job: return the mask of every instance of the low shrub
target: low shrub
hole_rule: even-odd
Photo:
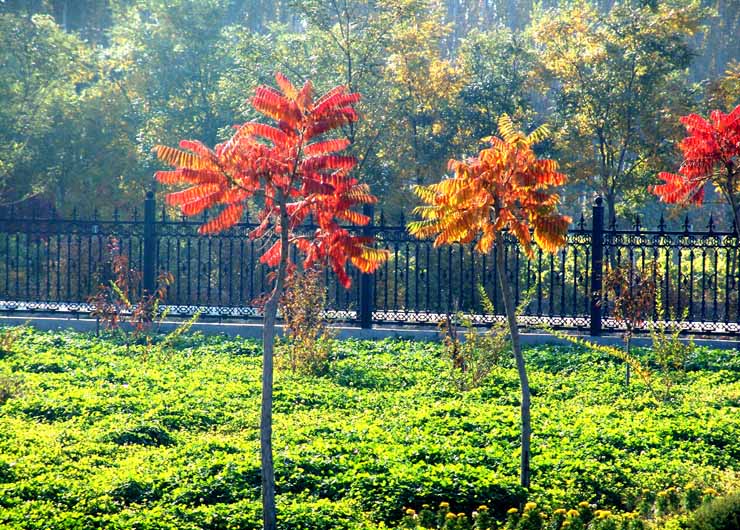
[[[21,395],[22,384],[18,378],[11,376],[6,376],[0,375],[0,406],[4,405],[8,401],[13,398],[17,397]]]
[[[132,428],[113,433],[108,436],[107,440],[119,445],[163,446],[168,446],[175,443],[169,432],[160,426],[155,424],[142,424]]]
[[[25,325],[24,326],[20,326],[0,328],[0,359],[11,354],[15,351],[18,342],[21,337],[29,328]]]
[[[715,498],[704,505],[695,512],[688,524],[688,530],[736,530],[740,529],[740,491],[729,495]]]
[[[332,334],[325,317],[325,310],[327,299],[327,291],[321,270],[309,270],[302,272],[294,271],[288,279],[284,293],[280,300],[280,310],[284,323],[286,340],[279,343],[278,352],[282,355],[283,366],[287,366],[291,371],[314,375],[323,375],[328,371],[331,350]]]
[[[461,391],[468,391],[480,386],[494,368],[510,358],[512,354],[508,325],[505,320],[496,320],[482,333],[474,326],[469,316],[460,313],[453,315],[447,315],[446,319],[441,322],[440,327],[445,354],[449,364],[449,371],[450,379],[455,387]],[[479,296],[487,314],[495,316],[495,308],[482,285],[478,285]],[[459,330],[461,326],[464,330],[461,338]]]

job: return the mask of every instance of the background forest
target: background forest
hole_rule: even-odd
[[[731,110],[740,99],[740,0],[597,1],[449,0],[0,0],[0,204],[40,211],[99,213],[140,205],[159,165],[151,151],[153,144],[176,144],[180,138],[193,138],[212,145],[230,135],[230,125],[254,118],[245,102],[257,84],[272,82],[274,71],[282,71],[297,83],[312,78],[319,92],[340,83],[362,93],[361,121],[342,132],[351,139],[362,180],[370,183],[388,217],[399,216],[411,199],[410,185],[439,180],[448,159],[478,152],[480,139],[495,132],[497,117],[505,111],[526,130],[547,122],[555,133],[541,153],[560,161],[571,182],[565,203],[567,213],[580,215],[597,192],[605,198],[609,217],[641,216],[648,227],[664,209],[645,188],[660,170],[676,170],[681,158],[674,144],[685,135],[678,116],[712,109]],[[730,216],[713,194],[707,200],[719,227],[730,228]]]

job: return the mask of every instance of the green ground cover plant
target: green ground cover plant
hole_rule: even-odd
[[[409,525],[407,509],[420,513],[445,501],[453,514],[471,514],[484,504],[492,521],[506,525],[532,502],[549,518],[557,509],[575,509],[583,502],[614,514],[632,513],[645,521],[658,521],[687,502],[698,508],[706,490],[728,495],[740,487],[740,357],[734,352],[696,348],[685,362],[686,372],[672,389],[671,403],[656,402],[638,379],[625,389],[621,362],[605,354],[568,347],[539,346],[525,350],[533,384],[534,487],[527,492],[519,487],[518,376],[511,360],[502,361],[478,387],[461,393],[452,379],[440,344],[389,340],[373,342],[335,341],[329,370],[321,376],[279,371],[275,383],[275,455],[279,527],[287,529],[373,529]],[[260,345],[249,340],[184,335],[171,343],[168,355],[146,356],[146,345],[127,345],[119,338],[65,332],[47,333],[24,328],[0,358],[0,383],[9,387],[0,407],[0,529],[260,529],[259,416]],[[651,353],[635,349],[633,353],[648,365]],[[692,488],[698,492],[691,502],[685,492]]]

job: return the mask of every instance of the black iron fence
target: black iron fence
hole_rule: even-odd
[[[224,233],[208,237],[198,236],[197,229],[203,220],[169,219],[164,211],[157,213],[151,193],[145,201],[144,215],[80,218],[20,218],[9,211],[0,220],[0,312],[32,311],[70,313],[90,312],[87,300],[104,280],[110,242],[115,239],[133,267],[143,272],[143,287],[151,290],[160,272],[171,272],[174,278],[166,299],[171,314],[186,316],[198,311],[209,317],[250,319],[262,316],[254,300],[269,289],[269,269],[258,262],[265,243],[247,238],[255,223],[245,222]],[[506,273],[522,311],[522,323],[546,323],[554,327],[589,330],[593,335],[620,325],[612,316],[608,299],[598,303],[604,266],[625,264],[653,271],[660,288],[654,314],[667,316],[688,332],[740,334],[740,247],[736,233],[716,231],[711,218],[705,230],[695,230],[686,222],[682,230],[666,230],[662,221],[656,230],[646,230],[636,222],[630,228],[604,227],[602,205],[597,201],[589,228],[581,217],[569,233],[567,246],[554,255],[538,252],[529,260],[512,240],[507,242],[505,253]],[[352,271],[352,288],[343,290],[331,272],[324,273],[329,296],[328,313],[334,319],[358,323],[365,327],[381,323],[424,325],[437,323],[449,313],[463,312],[481,326],[501,317],[503,306],[497,275],[495,254],[484,256],[473,253],[473,244],[434,248],[431,241],[411,238],[403,224],[388,226],[380,215],[370,226],[359,229],[376,237],[378,245],[389,250],[390,260],[372,275]],[[479,286],[483,286],[496,314],[486,314]]]

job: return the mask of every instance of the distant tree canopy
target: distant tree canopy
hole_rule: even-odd
[[[625,4],[615,6],[607,15],[600,15],[596,8],[585,3],[576,3],[564,8],[553,8],[536,13],[530,30],[536,45],[536,55],[541,61],[544,77],[555,104],[553,119],[559,128],[555,143],[565,164],[565,169],[583,189],[596,191],[605,198],[609,219],[615,219],[617,202],[627,200],[634,191],[642,194],[654,171],[673,155],[673,149],[664,141],[675,136],[681,110],[690,106],[690,94],[685,72],[691,63],[692,51],[689,41],[698,30],[706,13],[696,4],[683,2],[681,6],[667,0],[656,7]]]
[[[161,167],[150,151],[153,145],[189,136],[211,145],[231,135],[228,124],[256,118],[245,102],[251,90],[281,70],[296,80],[312,78],[320,91],[341,83],[365,95],[357,108],[363,119],[344,127],[363,180],[371,184],[391,218],[404,210],[412,196],[411,187],[437,178],[449,159],[478,153],[481,138],[497,133],[495,117],[507,112],[528,130],[546,122],[557,134],[537,150],[560,158],[571,177],[567,213],[576,214],[595,192],[604,195],[615,216],[658,210],[654,197],[637,191],[681,160],[676,145],[683,132],[677,116],[717,108],[728,111],[737,103],[740,53],[740,0],[594,1],[432,0],[6,0],[0,4],[0,138],[0,204],[19,203],[33,198],[63,211],[138,205],[144,190],[152,188],[151,174]],[[580,50],[570,63],[563,51]],[[724,210],[715,206],[715,217],[722,217]]]

